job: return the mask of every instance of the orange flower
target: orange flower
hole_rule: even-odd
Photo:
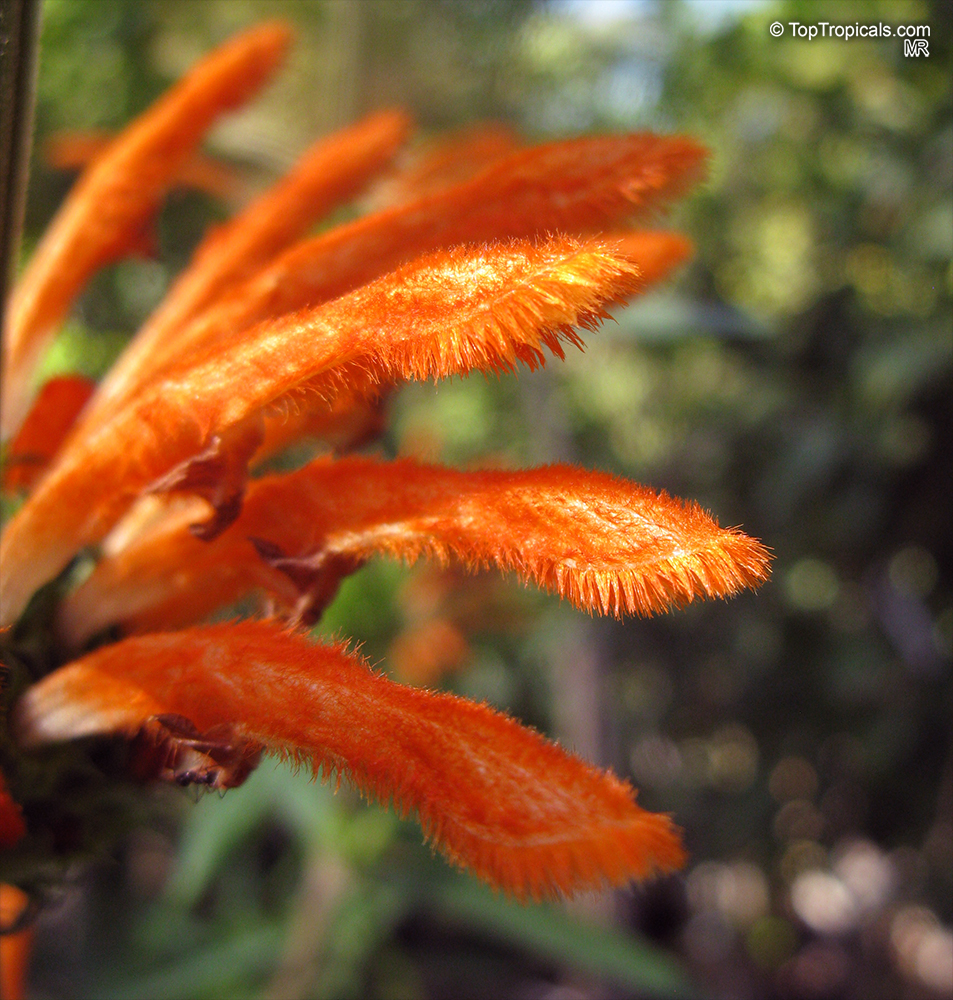
[[[63,210],[10,308],[7,433],[24,428],[10,450],[49,465],[39,481],[9,475],[8,489],[33,487],[0,539],[0,625],[8,627],[9,667],[32,663],[32,682],[11,708],[11,740],[0,741],[0,753],[30,836],[42,817],[32,810],[24,763],[43,744],[111,733],[125,736],[138,777],[225,788],[240,784],[267,751],[352,780],[363,792],[417,815],[427,836],[449,859],[520,899],[580,891],[674,870],[685,858],[672,821],[641,810],[629,785],[588,765],[505,715],[454,696],[396,685],[344,647],[315,644],[302,629],[317,620],[343,578],[375,555],[498,567],[596,613],[648,615],[705,596],[726,596],[767,579],[769,555],[761,544],[716,522],[700,508],[611,476],[567,466],[518,471],[461,472],[406,460],[322,456],[289,473],[256,478],[248,470],[301,435],[319,436],[345,451],[380,430],[381,400],[403,381],[538,366],[595,327],[610,308],[663,276],[691,251],[683,236],[624,228],[682,191],[698,176],[705,152],[689,139],[639,135],[568,141],[530,150],[489,129],[432,151],[378,194],[390,203],[363,218],[295,243],[314,220],[384,167],[408,131],[404,114],[383,112],[314,146],[291,175],[200,245],[191,264],[77,419],[76,396],[45,389],[27,416],[29,375],[43,341],[94,268],[129,246],[165,188],[179,176],[214,115],[248,96],[282,54],[288,29],[270,24],[227,44],[97,156]],[[261,600],[259,615],[226,624],[202,624],[208,616],[242,598]],[[94,545],[97,563],[79,586],[63,570]],[[87,225],[102,202],[126,206],[106,228]],[[49,629],[39,658],[23,653],[36,629]],[[30,599],[54,579],[46,603]],[[141,172],[151,178],[130,201]]]
[[[13,294],[4,325],[3,385],[0,436],[6,438],[14,434],[25,413],[29,378],[41,352],[77,293],[100,266],[122,255],[142,236],[144,227],[161,198],[212,123],[222,112],[247,100],[264,84],[283,57],[292,36],[288,26],[276,22],[262,25],[233,39],[208,57],[124,133],[84,174],[47,232]]]
[[[0,938],[0,999],[5,1000],[21,1000],[25,995],[24,985],[34,933],[29,925],[30,909],[30,900],[28,895],[15,886],[0,883],[0,924],[4,929],[4,933]],[[17,930],[7,930],[16,927],[22,922],[24,928]]]
[[[106,152],[115,137],[110,133],[98,130],[60,132],[53,136],[45,143],[43,151],[46,163],[52,167],[67,171],[84,169]],[[181,165],[173,181],[177,186],[193,189],[227,201],[238,198],[242,190],[242,182],[237,172],[226,164],[197,152]]]
[[[95,390],[95,383],[81,376],[67,375],[52,378],[44,384],[35,403],[9,446],[3,476],[3,487],[9,491],[31,488],[56,454],[77,418]]]

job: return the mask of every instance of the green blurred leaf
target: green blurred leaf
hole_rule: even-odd
[[[427,886],[426,901],[440,914],[512,943],[516,943],[553,962],[570,965],[588,973],[640,991],[646,997],[690,998],[701,996],[686,974],[670,956],[653,946],[613,929],[593,926],[572,918],[565,911],[550,905],[521,906],[473,882],[460,879]]]
[[[281,944],[283,928],[277,925],[257,925],[206,943],[199,949],[191,949],[183,955],[162,957],[152,968],[131,971],[127,977],[96,983],[96,1000],[127,1000],[132,997],[148,997],[152,1000],[178,1000],[185,996],[197,1000],[228,998],[234,1000],[257,995],[257,991],[252,985],[263,977],[273,964]]]
[[[399,921],[405,916],[413,901],[413,895],[402,886],[380,882],[362,881],[340,904],[329,927],[320,971],[314,986],[314,995],[342,1000],[364,997],[366,973],[370,957],[376,951],[391,937]]]

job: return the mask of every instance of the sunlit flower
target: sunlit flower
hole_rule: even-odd
[[[499,567],[592,613],[645,615],[764,582],[769,569],[765,547],[734,529],[723,529],[700,508],[609,475],[568,466],[463,472],[403,459],[340,455],[379,433],[385,395],[403,381],[536,367],[596,326],[610,306],[624,301],[688,256],[690,244],[678,234],[624,228],[686,189],[700,173],[705,152],[690,139],[636,134],[523,148],[507,133],[488,129],[439,146],[379,190],[384,208],[306,239],[313,222],[356,192],[389,163],[410,131],[406,114],[386,110],[314,145],[285,179],[203,240],[191,263],[94,393],[81,380],[61,379],[31,399],[31,377],[50,338],[94,269],[134,249],[165,190],[195,168],[197,144],[217,114],[250,97],[278,64],[291,38],[285,25],[268,23],[215,51],[115,141],[95,138],[81,155],[94,157],[39,247],[7,309],[3,394],[7,490],[30,491],[2,533],[0,577],[8,665],[20,679],[1,751],[14,801],[0,792],[7,828],[54,843],[27,786],[34,752],[46,744],[110,734],[128,738],[129,766],[141,777],[224,789],[239,785],[267,752],[349,779],[367,794],[417,816],[427,836],[450,860],[519,898],[580,891],[674,870],[685,858],[671,819],[641,810],[630,785],[581,761],[504,714],[454,696],[395,684],[343,645],[322,645],[307,636],[343,579],[375,555]],[[255,477],[248,471],[304,435],[336,448],[293,472]],[[239,601],[257,601],[258,614],[225,623],[201,624]]]

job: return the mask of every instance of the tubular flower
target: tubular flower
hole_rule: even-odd
[[[201,62],[101,155],[82,177],[43,239],[12,297],[5,319],[3,386],[0,433],[5,438],[13,434],[24,416],[29,378],[42,350],[77,293],[100,266],[123,255],[142,237],[145,224],[209,127],[221,113],[247,100],[264,84],[283,57],[292,37],[289,28],[281,22],[264,24],[233,39]]]
[[[499,567],[592,613],[648,615],[707,596],[726,596],[767,579],[769,556],[762,544],[717,522],[697,506],[608,475],[564,465],[525,470],[457,471],[404,459],[325,454],[286,474],[256,475],[263,460],[306,436],[347,452],[380,432],[387,396],[404,381],[537,367],[596,328],[608,310],[662,277],[691,252],[679,234],[626,228],[687,188],[700,172],[705,152],[688,138],[639,135],[568,141],[530,150],[499,129],[479,130],[432,149],[379,189],[374,212],[304,239],[310,225],[386,166],[409,130],[406,115],[386,111],[315,145],[284,180],[200,244],[191,263],[90,399],[83,383],[63,379],[41,390],[29,409],[29,375],[42,343],[95,267],[128,248],[163,192],[195,161],[195,146],[216,113],[247,98],[276,64],[288,41],[287,28],[269,24],[224,46],[120,137],[93,145],[89,165],[11,303],[5,390],[11,392],[5,489],[26,494],[0,539],[0,621],[12,682],[0,755],[7,779],[0,791],[11,846],[44,836],[49,803],[38,804],[29,779],[45,744],[109,735],[126,743],[125,765],[139,777],[225,789],[240,784],[267,752],[349,779],[366,794],[417,815],[426,835],[451,861],[521,899],[614,885],[679,868],[686,856],[670,818],[642,811],[629,784],[592,767],[504,714],[451,695],[398,685],[343,645],[321,645],[306,635],[347,575],[377,556]],[[259,613],[222,625],[206,621],[237,602]],[[87,224],[97,213],[109,218],[109,230]]]

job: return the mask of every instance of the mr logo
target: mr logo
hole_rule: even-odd
[[[928,40],[921,38],[916,39],[904,39],[904,56],[907,57],[913,56],[917,57],[922,56],[928,57],[929,53]]]

